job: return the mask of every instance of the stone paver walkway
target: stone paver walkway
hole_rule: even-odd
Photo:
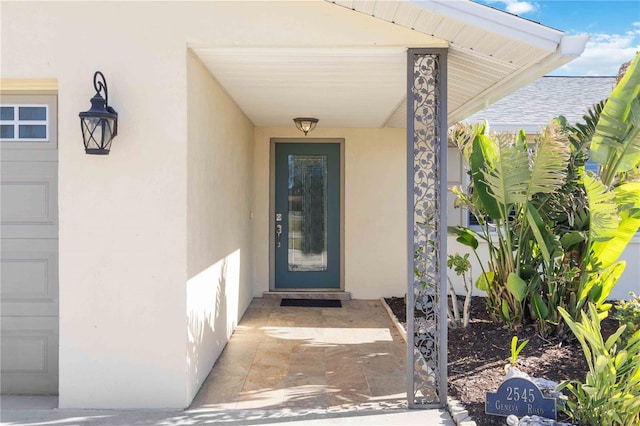
[[[404,342],[378,300],[346,300],[341,308],[280,307],[277,299],[254,299],[218,361],[193,402],[191,408],[248,409],[297,409],[348,410],[394,408],[406,408],[406,351]]]
[[[57,397],[1,397],[0,425],[40,426],[47,424],[104,426],[145,425],[161,426],[210,424],[239,425],[347,425],[433,425],[451,426],[455,424],[446,410],[410,410],[406,408],[406,389],[405,344],[378,300],[359,300],[343,301],[343,308],[308,308],[280,307],[278,301],[271,299],[254,299],[219,359],[188,410],[90,410],[56,409]]]

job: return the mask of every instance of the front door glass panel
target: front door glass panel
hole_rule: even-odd
[[[288,183],[288,272],[298,272],[327,271],[327,155],[288,155],[289,178]]]

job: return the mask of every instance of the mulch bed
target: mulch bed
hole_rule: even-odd
[[[516,333],[501,325],[492,323],[485,310],[483,298],[474,297],[472,304],[470,325],[466,328],[448,329],[448,388],[449,396],[460,401],[479,426],[504,425],[506,418],[484,414],[486,392],[495,392],[502,381],[505,365],[509,363],[511,352],[510,348],[512,336],[517,335],[520,340],[529,339],[529,343],[518,356],[518,368],[532,376],[560,382],[573,379],[583,381],[588,370],[582,349],[577,341],[566,339],[562,340],[557,337],[541,338],[533,325],[526,326]],[[406,314],[404,298],[393,297],[384,299],[400,322],[406,327]],[[602,323],[603,333],[607,337],[618,328],[618,322],[610,316]],[[559,412],[557,420],[568,421],[563,413]]]

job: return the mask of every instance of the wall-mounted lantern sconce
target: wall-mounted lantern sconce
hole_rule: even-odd
[[[305,117],[300,117],[292,119],[296,125],[296,126],[300,131],[304,132],[305,136],[311,131],[315,129],[319,120],[317,118]]]
[[[96,93],[91,100],[91,109],[85,112],[79,113],[81,127],[86,154],[109,155],[112,139],[117,135],[118,115],[116,111],[108,105],[108,93],[107,84],[103,74],[99,71],[94,73],[93,82]],[[100,95],[103,90],[104,98]]]

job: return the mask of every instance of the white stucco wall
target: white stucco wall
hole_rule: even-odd
[[[617,300],[622,299],[630,299],[629,292],[633,292],[637,295],[640,295],[640,234],[636,234],[631,241],[619,259],[624,260],[626,264],[625,270],[622,275],[616,286],[611,293],[611,299]]]
[[[320,126],[306,138],[345,138],[345,217],[344,221],[345,243],[345,290],[357,299],[370,299],[406,293],[406,157],[406,133],[404,129],[328,129]],[[294,138],[304,142],[305,138],[293,125],[291,128],[266,128],[260,127],[255,129],[254,182],[255,187],[254,206],[255,218],[253,224],[254,240],[254,295],[258,297],[269,288],[269,161],[270,138]]]
[[[188,54],[187,61],[188,92],[187,197],[187,314],[189,331],[187,353],[187,397],[190,401],[196,394],[252,298],[251,277],[252,262],[251,249],[251,213],[253,177],[253,125],[201,63],[193,54]]]
[[[263,192],[252,199],[250,188],[263,177],[250,175],[252,156],[265,153],[251,150],[250,123],[194,61],[187,58],[188,46],[405,46],[424,47],[434,42],[431,37],[322,1],[300,2],[204,2],[2,2],[0,29],[1,78],[51,78],[57,80],[59,105],[60,355],[59,407],[64,408],[141,408],[186,407],[252,295],[260,295],[268,286],[268,258],[264,243],[268,227],[250,223],[249,202],[263,209],[253,214],[265,226]],[[404,246],[404,145],[400,130],[367,131],[356,137],[356,129],[334,135],[348,138],[346,193],[359,194],[360,202],[347,202],[347,289],[362,299],[401,293]],[[107,77],[110,104],[120,113],[119,131],[108,157],[88,156],[82,150],[78,113],[87,110],[93,93],[91,77],[97,69]],[[254,272],[250,275],[251,249],[257,248]],[[299,136],[294,129],[287,130],[270,136]],[[394,207],[380,214],[375,208],[382,202]],[[249,245],[252,230],[259,231],[255,242]],[[258,277],[255,288],[249,289],[249,283]],[[216,111],[209,122],[206,111]],[[262,157],[253,162],[263,168]]]
[[[59,404],[61,408],[147,408],[187,406],[250,299],[268,289],[268,149],[270,137],[301,137],[292,126],[285,129],[262,128],[255,130],[214,81],[188,55],[188,46],[429,46],[431,37],[324,2],[2,2],[0,21],[1,78],[54,78],[58,84],[60,311],[60,365]],[[403,129],[326,129],[321,126],[309,137],[346,138],[345,289],[363,300],[405,293],[405,141]],[[91,79],[95,70],[101,70],[108,80],[110,104],[120,113],[119,132],[108,157],[84,155],[77,114],[88,109],[93,90]]]
[[[152,37],[139,37],[139,20],[143,14],[120,4],[2,3],[2,77],[25,78],[56,77],[59,89],[59,144],[60,290],[59,407],[178,407],[187,405],[185,388],[186,298],[184,287],[186,280],[186,75],[184,44],[159,31]],[[107,78],[111,105],[120,113],[119,131],[109,156],[89,156],[84,153],[79,126],[78,112],[89,109],[89,98],[93,96],[92,75],[99,68]]]
[[[231,206],[212,205],[213,194],[194,201],[194,192],[204,191],[210,181],[204,170],[210,165],[201,159],[191,165],[187,157],[196,152],[210,153],[206,138],[219,142],[215,152],[235,158],[235,162],[223,166],[219,182],[227,185],[243,176],[250,154],[246,152],[246,121],[228,105],[220,90],[200,72],[187,69],[187,46],[427,46],[432,38],[322,1],[312,2],[2,2],[1,29],[1,78],[56,78],[59,90],[60,342],[60,407],[102,408],[185,407],[244,307],[248,296],[246,265],[251,261],[247,241],[250,230],[246,197],[249,184],[243,179]],[[107,78],[110,104],[120,113],[119,132],[108,157],[88,156],[83,153],[77,113],[88,109],[93,90],[91,79],[95,70],[101,70]],[[397,266],[382,267],[357,250],[357,242],[347,241],[348,249],[357,253],[347,260],[349,281],[358,281],[357,297],[377,297],[381,287],[394,280]],[[349,232],[366,240],[372,237],[353,218],[374,208],[379,197],[368,185],[369,179],[355,178],[346,190],[363,192],[367,203],[347,209]],[[189,123],[202,123],[202,116],[187,117],[195,105],[224,108],[225,126],[202,136],[187,132]],[[221,274],[226,264],[226,291],[214,299],[227,308],[203,306],[197,296],[202,291],[213,298],[212,289],[201,283]],[[395,236],[394,227],[404,228],[401,222],[385,223],[396,215],[371,219],[374,231]],[[201,88],[215,95],[214,104],[188,96],[188,78],[193,78],[191,88]],[[393,181],[383,181],[381,172],[363,165],[359,165],[373,181],[390,191]],[[393,249],[376,243],[368,250],[379,260]],[[358,146],[365,141],[350,143],[355,154],[360,150],[383,164],[381,156]],[[239,210],[229,227],[222,230],[226,212],[232,208]],[[388,265],[402,264],[400,250],[388,257]],[[219,233],[228,241],[212,243],[198,233],[208,236]],[[208,334],[212,319],[215,327],[222,321],[220,334]],[[268,261],[263,250],[255,256],[264,264]],[[232,190],[219,188],[217,195],[227,197]],[[208,224],[203,218],[208,211],[216,214]],[[403,194],[402,185],[399,194],[390,194],[390,203]],[[219,156],[210,166],[221,167]],[[390,247],[402,246],[391,238]],[[238,139],[226,137],[237,131]]]

